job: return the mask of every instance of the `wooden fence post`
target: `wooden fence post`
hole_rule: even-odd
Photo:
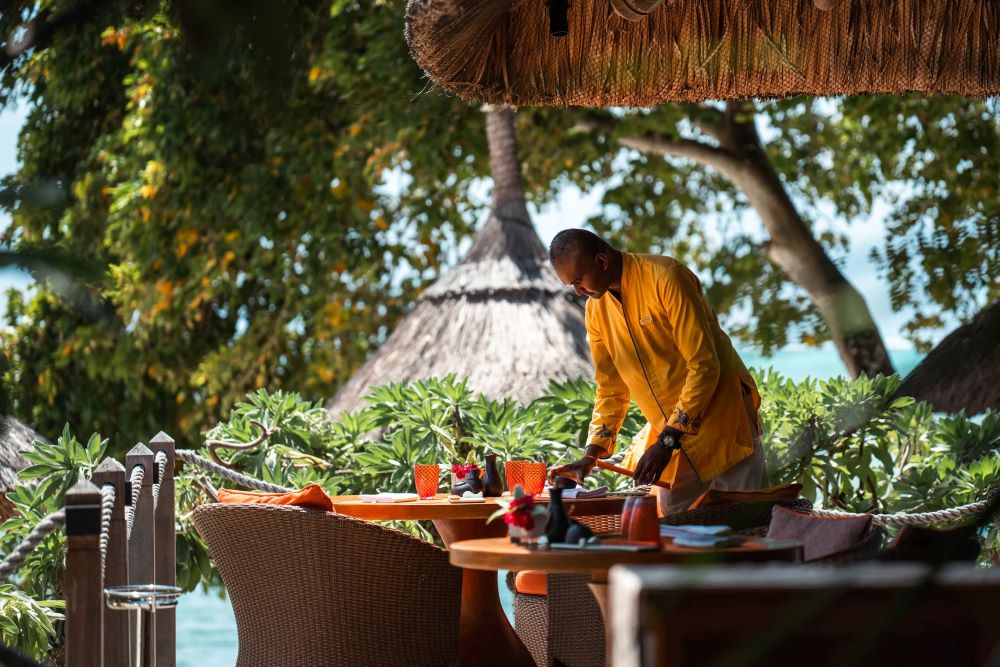
[[[101,562],[99,541],[101,517],[101,494],[99,488],[89,481],[82,480],[66,492],[65,527],[67,538],[67,550],[64,589],[66,600],[66,667],[101,667],[103,634],[101,626],[101,609],[104,605],[101,577]]]
[[[127,531],[124,510],[126,497],[131,494],[130,486],[126,484],[125,469],[119,461],[108,457],[94,470],[92,481],[100,488],[108,484],[115,488],[115,496],[111,517],[104,570],[104,588],[123,586],[128,583]],[[113,610],[102,600],[104,643],[103,642],[104,663],[105,667],[128,667],[130,659],[129,644],[131,637],[129,630],[129,612],[125,610]]]
[[[136,466],[142,467],[144,471],[140,493],[133,509],[132,526],[128,541],[128,573],[130,585],[154,583],[154,541],[153,520],[154,516],[152,490],[154,463],[154,456],[151,450],[141,443],[137,443],[126,455],[126,480],[130,479]],[[149,644],[150,628],[146,628],[143,644],[144,654],[140,660],[136,652],[133,652],[134,665],[138,661],[144,665],[152,664],[156,649]],[[131,485],[126,481],[127,493],[127,504],[131,504]]]
[[[155,507],[154,530],[154,544],[155,552],[154,561],[155,583],[170,586],[176,585],[176,542],[174,472],[175,454],[175,441],[169,436],[161,431],[148,443],[155,456],[160,452],[166,453],[166,463],[162,479],[156,480],[159,485],[157,501]],[[175,609],[162,609],[156,613],[156,646],[157,667],[174,667],[176,660],[176,650]]]

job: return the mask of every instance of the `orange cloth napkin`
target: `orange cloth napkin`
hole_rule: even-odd
[[[299,490],[285,493],[274,493],[230,490],[223,488],[218,489],[218,502],[223,503],[254,503],[278,505],[288,505],[304,507],[330,512],[334,511],[332,500],[329,496],[318,484],[312,483]]]

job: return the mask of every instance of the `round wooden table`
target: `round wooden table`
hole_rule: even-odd
[[[735,562],[774,561],[797,562],[802,561],[802,544],[797,541],[747,537],[740,545],[710,549],[694,549],[674,545],[672,538],[663,538],[658,550],[642,551],[631,551],[548,549],[532,549],[514,544],[506,537],[493,537],[456,542],[450,546],[450,563],[468,570],[540,570],[550,572],[589,572],[593,575],[589,586],[597,601],[602,613],[606,618],[607,584],[607,573],[611,566],[619,564],[706,564]],[[605,636],[606,663],[610,664],[611,638]],[[609,624],[605,622],[606,631],[610,630]]]
[[[534,664],[530,654],[510,624],[501,606],[495,570],[504,568],[463,568],[463,574],[458,665],[510,667]],[[332,497],[335,512],[367,520],[431,520],[449,551],[454,544],[464,541],[478,541],[507,535],[507,525],[500,519],[486,525],[485,520],[499,508],[497,498],[487,498],[481,503],[452,503],[444,493],[433,499],[396,503],[376,503],[362,501],[359,496]],[[563,499],[570,516],[620,515],[625,498],[618,496],[609,496],[604,498],[582,499]],[[547,496],[536,496],[538,502],[547,503]],[[489,651],[481,650],[488,645]]]

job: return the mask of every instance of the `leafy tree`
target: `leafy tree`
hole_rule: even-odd
[[[66,299],[55,280],[45,278],[34,296],[11,295],[6,319],[15,331],[3,339],[10,365],[4,377],[18,412],[44,432],[54,432],[67,420],[107,433],[120,449],[134,436],[166,428],[189,440],[246,391],[267,384],[327,395],[367,356],[426,282],[436,276],[455,239],[467,233],[466,190],[481,168],[482,121],[480,113],[445,96],[418,94],[424,84],[406,49],[398,7],[375,2],[360,6],[291,0],[231,6],[220,3],[24,2],[2,12],[4,35],[28,21],[45,42],[3,63],[4,89],[26,93],[31,109],[20,139],[21,171],[7,182],[7,207],[14,220],[3,239],[24,254],[50,250],[93,260],[101,271],[84,281],[86,302]],[[420,173],[420,186],[387,187],[389,181]],[[57,194],[41,204],[29,195],[44,186]]]
[[[741,315],[730,322],[731,331],[769,351],[794,340],[814,344],[832,338],[851,375],[889,371],[891,365],[864,299],[833,259],[850,243],[829,221],[837,217],[853,222],[873,213],[878,201],[890,207],[884,248],[872,251],[889,282],[895,308],[917,307],[908,325],[911,336],[926,348],[926,329],[941,326],[944,313],[966,319],[1000,294],[1000,217],[996,210],[998,124],[995,101],[941,96],[862,96],[834,100],[799,98],[778,101],[664,105],[650,110],[586,110],[534,109],[524,112],[521,127],[524,145],[534,150],[526,176],[532,189],[551,188],[567,179],[586,189],[604,187],[603,211],[589,222],[636,251],[667,251],[701,268],[712,301],[722,313]],[[712,216],[719,224],[705,225],[706,216]]]

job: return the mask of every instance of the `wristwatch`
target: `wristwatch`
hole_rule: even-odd
[[[658,441],[661,446],[670,451],[678,450],[681,447],[676,437],[671,433],[665,433],[660,436]]]

